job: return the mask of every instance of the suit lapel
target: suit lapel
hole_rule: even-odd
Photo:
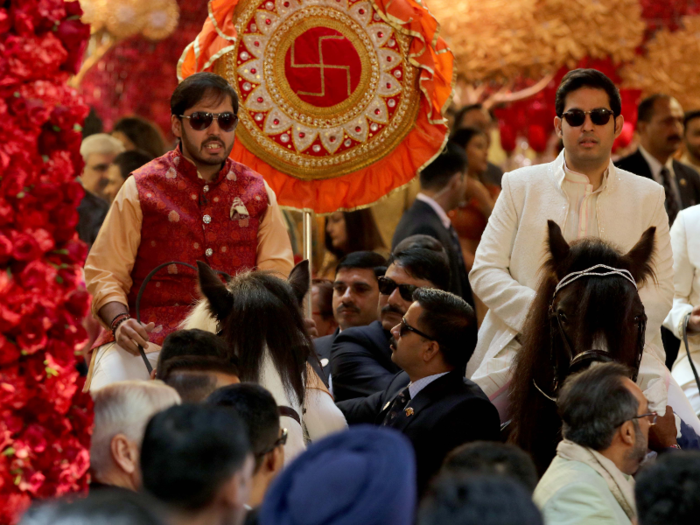
[[[412,422],[419,418],[423,411],[427,410],[430,406],[443,399],[455,389],[455,384],[462,381],[462,374],[453,371],[437,379],[421,390],[415,397],[411,399],[406,407],[397,417],[391,427],[401,431],[405,430]]]

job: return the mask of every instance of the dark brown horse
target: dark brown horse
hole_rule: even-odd
[[[548,241],[549,257],[543,267],[543,273],[536,297],[524,327],[522,345],[515,360],[510,395],[512,411],[509,440],[531,454],[541,476],[555,455],[557,443],[561,440],[561,421],[558,415],[555,401],[558,389],[568,375],[587,366],[594,361],[617,361],[637,371],[643,350],[646,318],[637,287],[648,279],[655,279],[651,265],[654,248],[654,226],[645,231],[636,245],[626,254],[622,254],[609,244],[597,238],[589,238],[567,244],[557,223],[548,220],[549,237]]]

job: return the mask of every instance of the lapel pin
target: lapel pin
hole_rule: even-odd
[[[404,412],[406,413],[404,414],[408,417],[412,416],[414,413],[414,409],[411,407],[407,407]]]
[[[687,182],[685,178],[681,178],[679,181],[680,185],[682,186],[686,186],[687,184]]]

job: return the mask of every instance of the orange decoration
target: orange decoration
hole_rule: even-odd
[[[447,137],[448,128],[443,114],[452,97],[453,56],[440,36],[437,22],[419,0],[214,0],[209,2],[209,16],[196,40],[185,49],[177,69],[180,80],[198,71],[213,71],[227,78],[239,95],[241,123],[231,157],[261,173],[276,193],[282,206],[324,214],[367,207],[394,190],[404,186],[439,153]]]

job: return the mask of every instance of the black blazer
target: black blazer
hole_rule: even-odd
[[[448,256],[450,268],[450,287],[449,291],[461,297],[473,307],[474,303],[466,269],[460,260],[452,245],[450,233],[441,222],[440,218],[428,204],[417,199],[403,215],[395,231],[392,241],[392,251],[399,242],[412,235],[421,234],[429,235],[441,242]]]
[[[320,363],[313,360],[311,361],[311,365],[328,388],[328,378],[331,372],[330,357],[331,347],[335,339],[340,332],[338,328],[333,334],[314,339],[314,347]]]
[[[333,394],[337,402],[357,397],[365,397],[385,389],[389,384],[395,374],[401,370],[391,359],[390,338],[390,333],[385,331],[379,321],[374,321],[370,325],[346,329],[335,338],[331,348],[331,370]]]
[[[674,159],[672,163],[676,181],[681,198],[681,204],[680,208],[683,209],[700,203],[700,176],[695,169]],[[639,149],[634,153],[615,162],[616,167],[653,180],[651,170],[646,160]]]
[[[85,194],[77,208],[79,219],[76,229],[80,239],[86,243],[89,249],[95,241],[104,220],[110,208],[110,204],[105,200],[86,190]]]
[[[419,392],[416,396],[389,426],[402,432],[412,442],[416,456],[418,489],[421,494],[430,480],[440,468],[447,454],[455,448],[465,443],[479,440],[500,441],[500,420],[497,410],[480,388],[458,371],[453,371],[434,381]],[[364,399],[355,399],[337,403],[350,425],[367,423],[381,425],[395,396],[408,384],[408,376],[404,371],[395,376],[389,386],[383,391]]]

